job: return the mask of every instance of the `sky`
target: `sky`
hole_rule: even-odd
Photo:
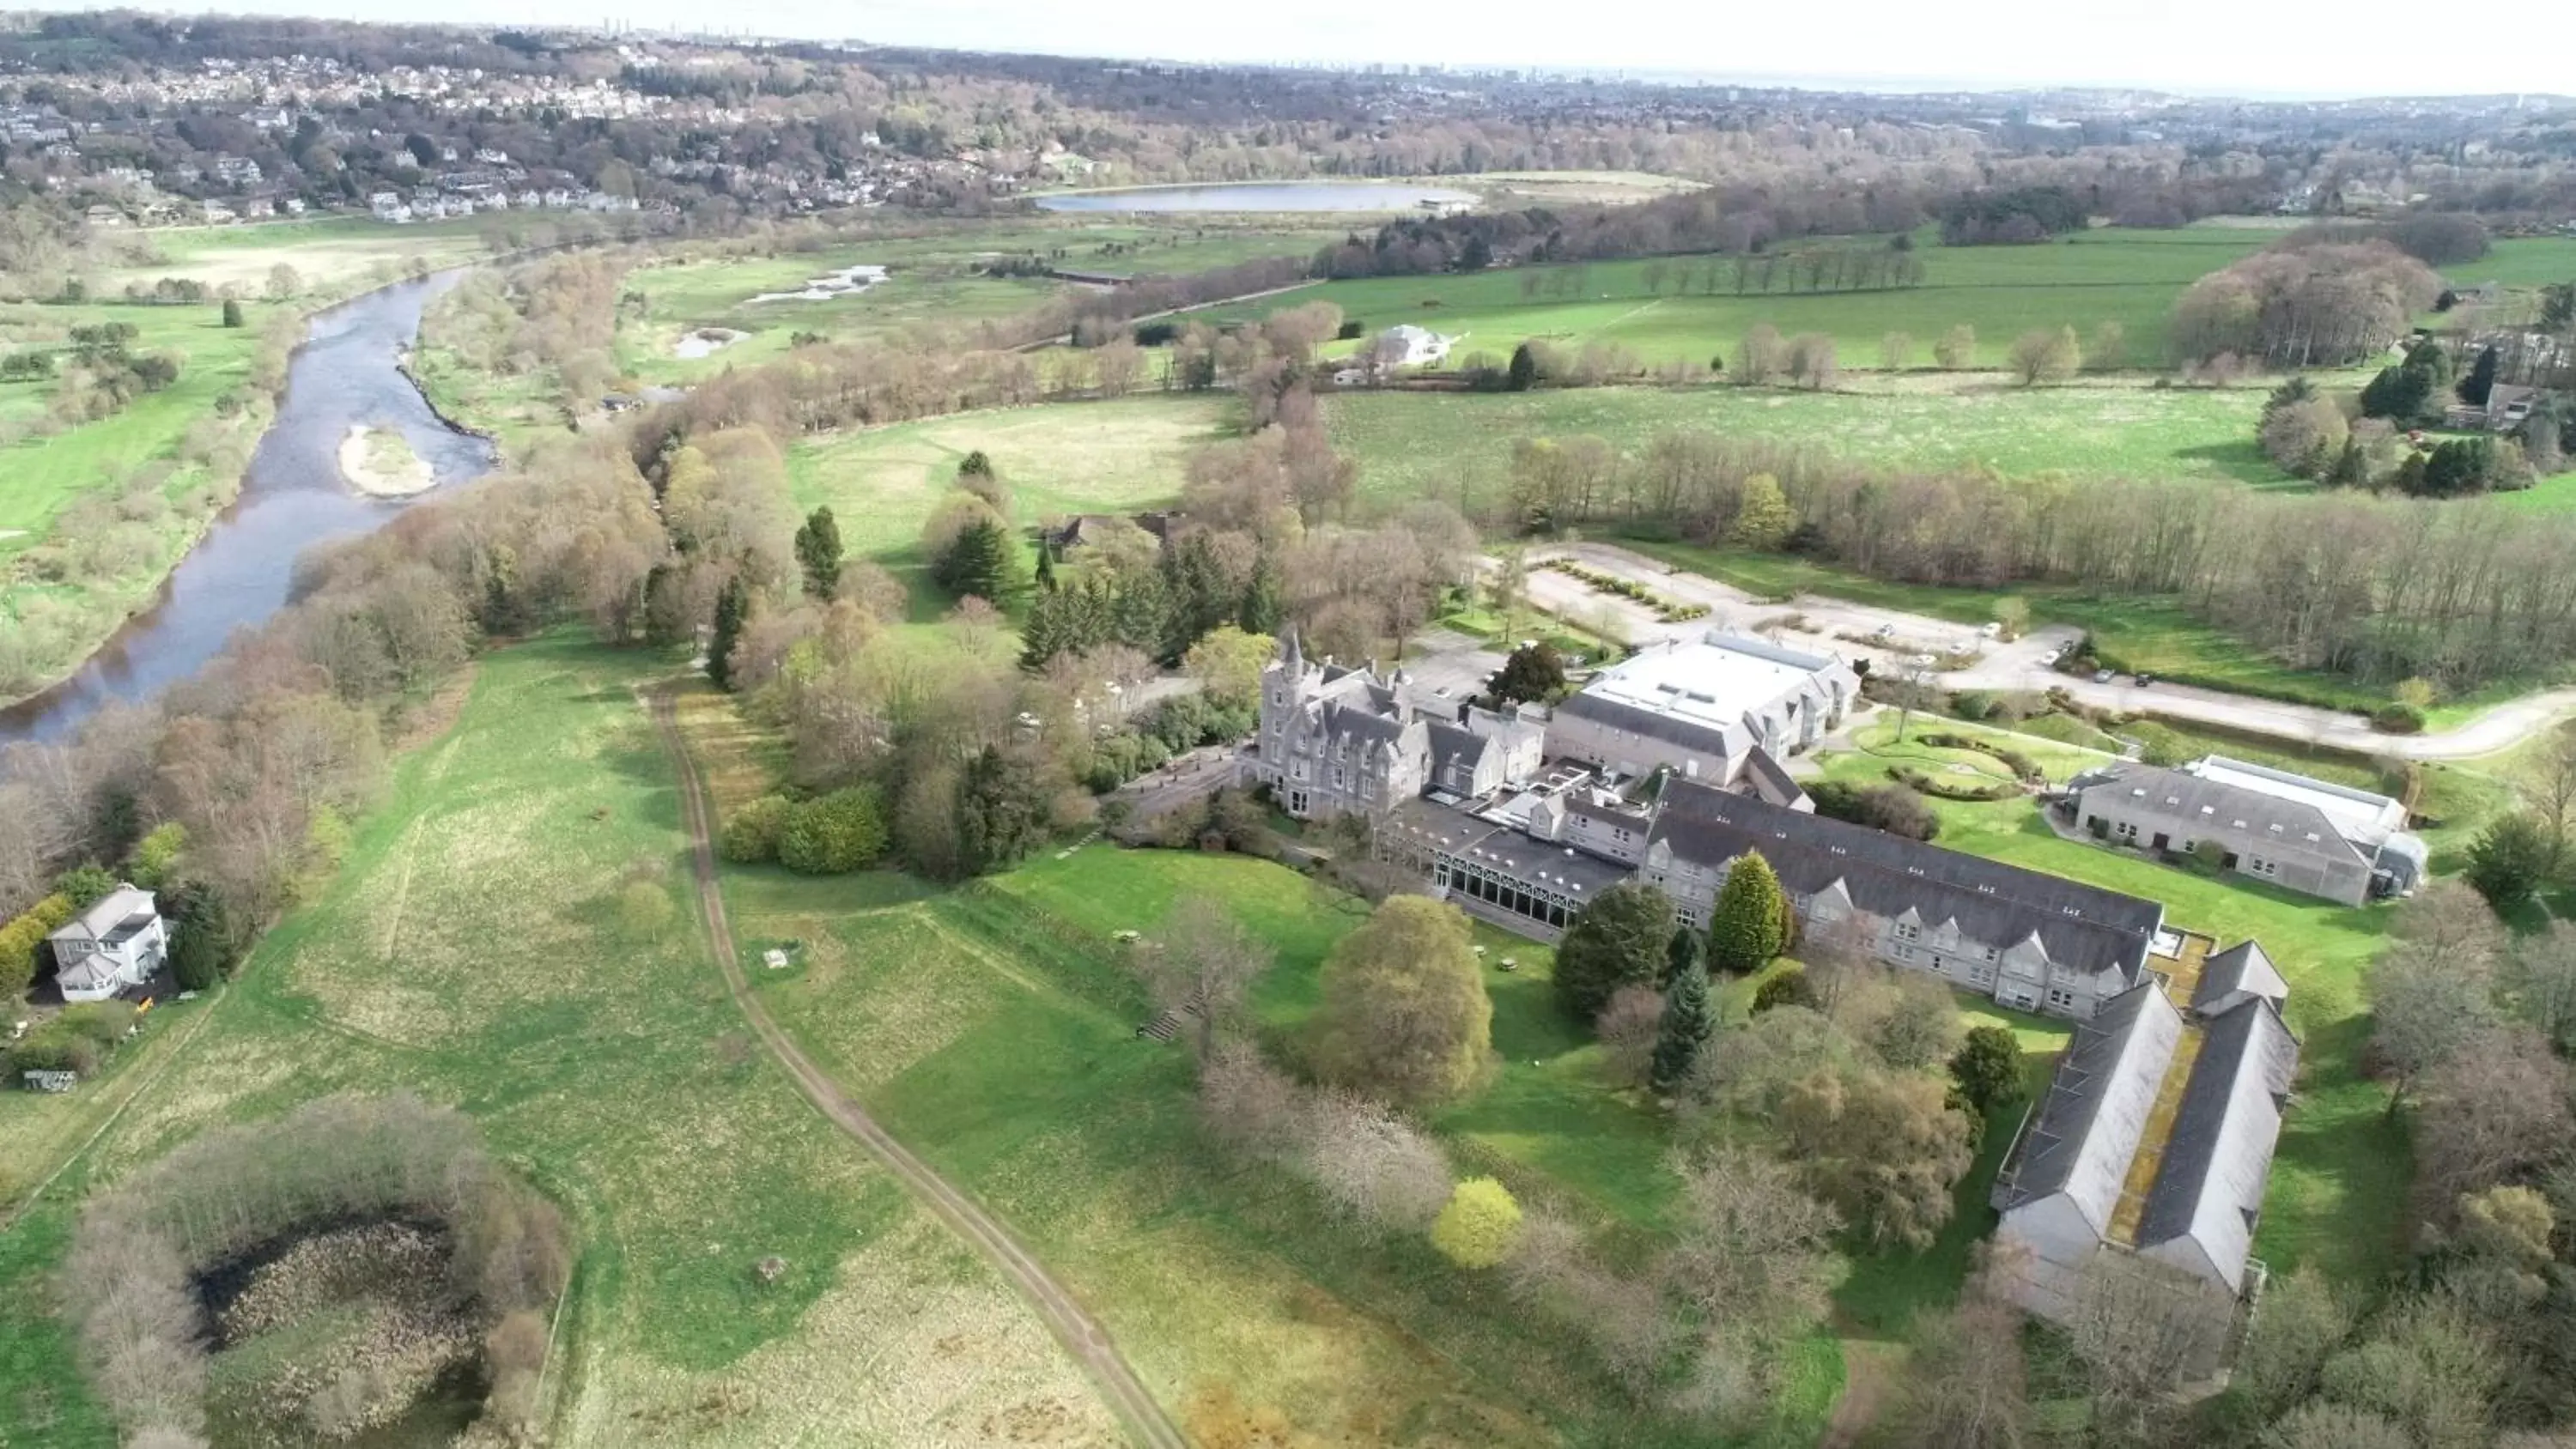
[[[180,3],[178,8],[320,15],[359,20],[603,24],[941,47],[1194,61],[1531,67],[1693,75],[1723,80],[1891,90],[2087,85],[2261,97],[2495,93],[2534,90],[2576,93],[2576,6],[2557,0],[2510,8],[2511,24],[2500,31],[2483,24],[2478,8],[2454,12],[2408,0],[1844,0],[1799,4],[1634,0],[1594,7],[1549,0],[1417,0],[1401,4],[1249,3],[1245,0],[840,0],[444,0],[431,15],[410,0],[234,0],[213,5]]]

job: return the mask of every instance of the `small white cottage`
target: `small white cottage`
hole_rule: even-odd
[[[66,1002],[103,1001],[126,989],[146,983],[160,970],[168,951],[168,933],[152,892],[122,883],[83,914],[49,936],[58,966],[57,979]]]

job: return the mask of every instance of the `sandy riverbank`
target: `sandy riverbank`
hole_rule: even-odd
[[[353,424],[339,446],[336,459],[344,480],[359,492],[378,497],[405,497],[423,492],[435,485],[436,479],[429,463],[414,452],[398,431]]]

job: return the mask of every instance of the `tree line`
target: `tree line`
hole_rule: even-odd
[[[1560,439],[1545,464],[1518,471],[1490,524],[1511,529],[1542,515],[1553,527],[1607,527],[1653,536],[1784,549],[1881,579],[1980,588],[2051,582],[2114,596],[2167,599],[2287,663],[2379,682],[2421,677],[2455,688],[2543,673],[2576,656],[2576,584],[2561,564],[2576,545],[2576,526],[2545,517],[2352,494],[2275,495],[2198,482],[2116,481],[2079,486],[2058,478],[1875,468],[1814,448],[1676,430],[1627,455],[1595,439]],[[1748,533],[1739,528],[1749,498],[1775,487],[1786,509]]]

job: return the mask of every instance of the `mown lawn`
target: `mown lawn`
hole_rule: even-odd
[[[409,1090],[473,1115],[499,1154],[563,1206],[577,1226],[581,1256],[567,1311],[552,1442],[600,1445],[1003,1441],[1023,1421],[1104,1437],[1113,1429],[1080,1377],[1014,1297],[796,1095],[749,1038],[681,904],[682,843],[670,770],[630,689],[654,662],[553,635],[489,655],[455,727],[402,761],[385,804],[362,825],[345,865],[264,941],[217,1012],[36,1211],[0,1233],[0,1441],[78,1446],[113,1442],[71,1362],[71,1345],[32,1288],[63,1256],[63,1220],[86,1186],[112,1181],[214,1123],[267,1117],[324,1093]],[[674,915],[662,929],[628,929],[611,901],[632,880],[666,891]],[[777,1283],[760,1286],[751,1265],[774,1252],[789,1265]],[[0,1115],[19,1111],[23,1094],[0,1094]]]
[[[1987,803],[1934,802],[1942,846],[2165,903],[2168,924],[2213,935],[2224,945],[2255,937],[2281,968],[2292,989],[2285,1016],[2304,1044],[2297,1107],[2287,1116],[2255,1249],[2277,1271],[2308,1262],[2345,1281],[2372,1282],[2402,1262],[2406,1235],[2404,1204],[2411,1161],[2404,1126],[2385,1117],[2386,1090],[2361,1076],[2369,1026],[2362,986],[2365,969],[2381,948],[2393,906],[2346,908],[2233,876],[2218,878],[2057,836],[2029,799]],[[1823,757],[1826,778],[1883,783],[1885,762],[1867,753],[1847,752]],[[1945,719],[1941,729],[1966,729]]]

